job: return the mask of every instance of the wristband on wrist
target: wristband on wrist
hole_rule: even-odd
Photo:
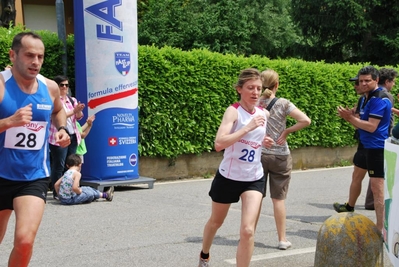
[[[57,130],[59,130],[57,131],[64,130],[68,135],[69,133],[68,129],[64,126],[60,126]]]

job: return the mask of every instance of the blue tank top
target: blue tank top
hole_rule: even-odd
[[[8,70],[0,73],[5,78],[5,88],[3,101],[0,104],[0,119],[6,118],[14,114],[18,109],[32,103],[32,121],[24,126],[10,128],[5,131],[0,133],[0,177],[10,180],[17,181],[30,181],[48,177],[50,175],[48,138],[51,116],[53,109],[53,102],[48,91],[45,79],[42,75],[37,75],[38,88],[36,93],[32,94],[27,94],[21,91],[10,71]]]

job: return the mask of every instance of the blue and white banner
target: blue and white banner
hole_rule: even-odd
[[[138,56],[137,17],[137,0],[74,0],[75,26],[75,51],[76,91],[77,99],[86,104],[85,117],[95,114],[96,118],[90,133],[85,140],[87,149],[82,168],[83,180],[125,180],[139,178],[138,167]]]
[[[385,141],[384,157],[385,175],[385,182],[384,184],[385,188],[384,192],[385,202],[385,217],[383,230],[384,234],[385,245],[387,249],[390,260],[394,266],[399,266],[399,145],[391,143],[389,139]]]

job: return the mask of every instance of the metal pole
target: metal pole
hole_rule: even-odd
[[[63,75],[67,75],[67,55],[66,36],[65,17],[64,8],[64,4],[63,0],[57,0],[55,1],[56,11],[57,23],[58,37],[63,43],[63,50],[64,52],[62,56]]]

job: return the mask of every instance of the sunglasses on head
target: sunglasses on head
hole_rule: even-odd
[[[59,86],[60,87],[65,87],[63,86],[68,87],[69,87],[69,84],[60,83]]]

